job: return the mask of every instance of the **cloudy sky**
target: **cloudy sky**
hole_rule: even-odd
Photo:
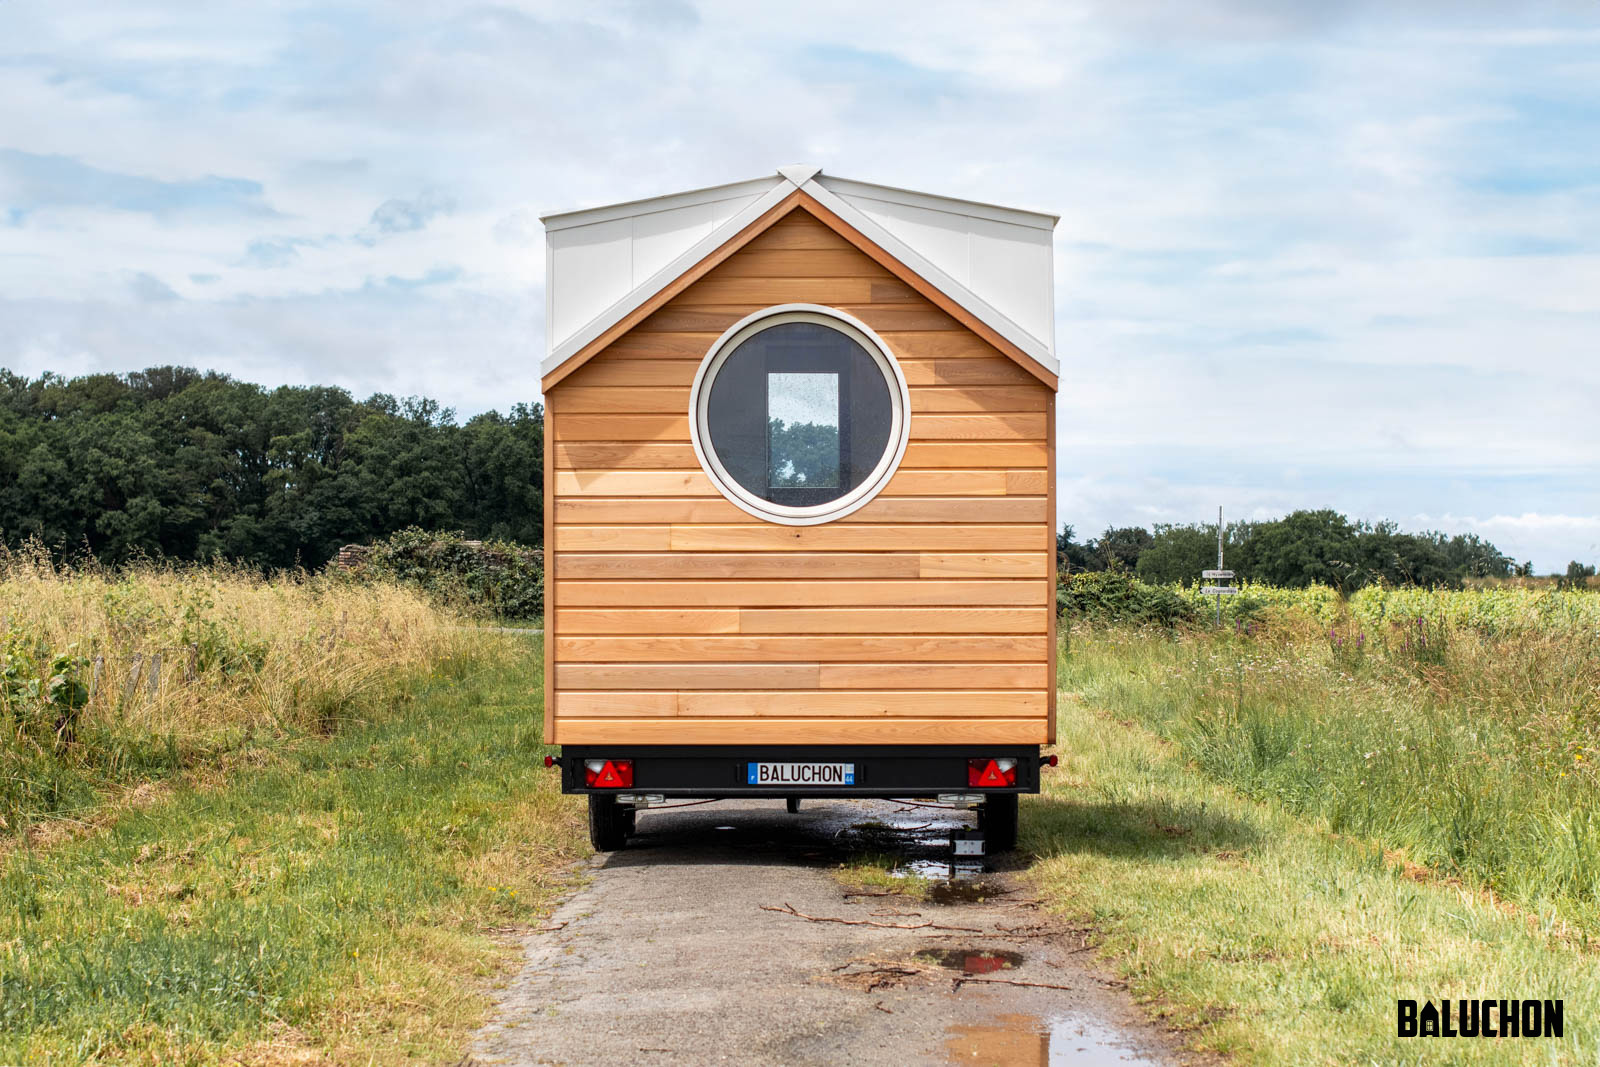
[[[665,0],[588,4],[96,3],[0,1],[0,365],[34,376],[186,363],[269,384],[317,382],[438,398],[464,415],[535,398],[544,335],[541,213],[751,177],[788,162],[813,162],[836,174],[1059,213],[1056,305],[1061,359],[1061,517],[1091,535],[1109,524],[1203,521],[1222,503],[1238,519],[1321,505],[1411,528],[1474,529],[1543,571],[1600,558],[1600,10],[1594,2],[1147,0],[975,4]]]

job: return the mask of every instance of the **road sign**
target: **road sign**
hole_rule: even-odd
[[[1233,570],[1202,570],[1202,577],[1208,579],[1226,579],[1235,577]]]
[[[1206,595],[1227,596],[1239,594],[1238,588],[1230,586],[1203,586],[1200,591],[1202,595]]]

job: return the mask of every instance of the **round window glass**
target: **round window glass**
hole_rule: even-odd
[[[906,388],[898,367],[872,332],[856,321],[825,308],[788,306],[763,312],[738,324],[720,339],[703,362],[693,392],[694,446],[718,490],[745,510],[773,521],[801,525],[836,519],[868,502],[887,482],[904,449],[908,429]]]

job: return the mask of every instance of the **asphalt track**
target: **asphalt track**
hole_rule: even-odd
[[[525,936],[525,965],[497,991],[497,1008],[468,1061],[475,1064],[872,1065],[966,1064],[993,1067],[1183,1063],[1171,1039],[1134,1008],[1120,982],[1094,966],[1081,934],[1049,918],[1015,874],[973,865],[948,880],[948,831],[973,825],[970,814],[877,801],[809,800],[798,815],[789,815],[780,800],[737,800],[641,813],[628,849],[592,859],[580,872],[581,882],[543,928]],[[848,895],[829,871],[863,853],[887,856],[937,879],[935,899],[927,903],[897,895]]]

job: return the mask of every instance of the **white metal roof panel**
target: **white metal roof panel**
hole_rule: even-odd
[[[835,178],[808,166],[792,166],[765,178],[625,203],[547,215],[547,355],[542,372],[548,375],[610,327],[799,187],[1055,374],[1052,237],[1056,216]]]

